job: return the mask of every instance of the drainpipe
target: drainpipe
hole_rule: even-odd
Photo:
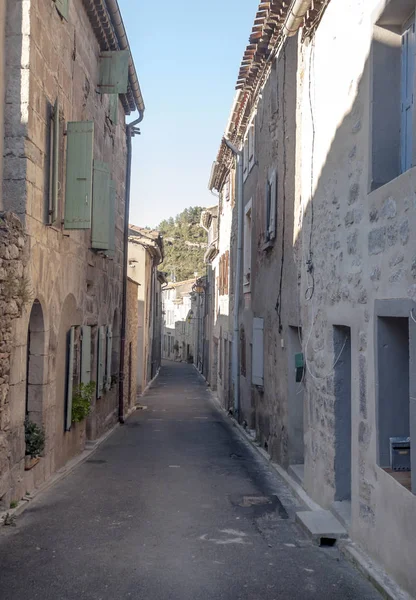
[[[232,358],[232,370],[234,385],[234,416],[238,421],[240,410],[240,391],[239,368],[240,343],[239,330],[239,310],[241,294],[241,281],[242,261],[243,239],[244,212],[243,199],[243,187],[244,183],[243,178],[243,152],[239,150],[228,140],[224,137],[224,142],[227,146],[237,158],[237,210],[238,217],[237,240],[237,250],[235,274],[234,297],[234,318],[233,335]]]
[[[139,110],[139,118],[126,126],[127,160],[126,169],[125,192],[124,232],[123,247],[123,272],[121,324],[120,341],[120,360],[119,383],[119,403],[118,416],[120,424],[124,424],[124,392],[125,362],[126,329],[127,313],[127,283],[128,261],[128,244],[129,222],[130,195],[131,181],[132,145],[131,138],[140,131],[135,127],[143,120],[144,114],[144,110]]]
[[[283,31],[286,36],[290,37],[294,36],[302,25],[305,17],[311,5],[311,0],[295,0],[292,5],[285,22],[283,26]]]

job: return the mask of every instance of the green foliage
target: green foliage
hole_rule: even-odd
[[[10,503],[10,509],[13,509],[17,507],[18,505],[18,501],[16,500],[12,500]]]
[[[81,383],[74,392],[72,400],[72,422],[75,423],[80,422],[88,416],[90,412],[92,399],[95,389],[95,382],[91,382],[87,384]]]
[[[35,458],[39,457],[42,453],[44,449],[45,445],[45,435],[43,429],[33,422],[26,418],[25,423],[25,433],[26,455],[32,456],[30,458]]]
[[[164,242],[165,259],[159,269],[168,273],[168,278],[171,282],[174,276],[176,281],[180,281],[192,278],[197,271],[200,276],[205,273],[205,267],[203,259],[206,249],[207,233],[199,226],[201,214],[204,209],[201,207],[191,207],[186,209],[174,218],[164,219],[157,228],[163,236]]]

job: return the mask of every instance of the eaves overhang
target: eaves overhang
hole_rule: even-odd
[[[119,94],[126,114],[136,111],[143,114],[145,106],[131,50],[117,0],[82,0],[92,26],[101,51],[116,50],[129,50],[130,53],[128,89],[126,94]]]
[[[210,175],[209,189],[220,192],[230,169],[234,165],[235,158],[231,150],[224,142],[224,137],[237,148],[242,148],[247,128],[263,87],[268,78],[274,59],[279,53],[282,46],[287,37],[296,33],[298,29],[302,28],[302,39],[311,35],[317,26],[324,11],[330,0],[306,0],[302,1],[303,9],[301,17],[293,13],[294,6],[299,5],[299,0],[272,0],[260,2],[249,40],[241,62],[236,85],[236,93],[226,130]],[[296,24],[296,32],[289,27],[289,22],[295,20]]]

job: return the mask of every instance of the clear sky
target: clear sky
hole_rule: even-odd
[[[235,92],[234,88],[240,64],[258,6],[258,0],[185,0],[149,2],[142,0],[119,0],[146,107],[144,119],[140,126],[142,135],[133,139],[133,157],[130,222],[142,226],[155,226],[163,219],[175,215],[188,206],[216,204],[216,198],[208,191],[207,186],[212,163],[216,156],[228,118]]]

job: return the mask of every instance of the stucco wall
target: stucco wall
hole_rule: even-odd
[[[126,156],[124,125],[124,112],[120,103],[118,125],[112,125],[108,118],[109,98],[97,93],[99,46],[81,0],[69,2],[69,21],[62,20],[51,0],[31,0],[23,2],[9,2],[6,32],[6,110],[4,184],[3,192],[4,204],[19,214],[25,224],[30,252],[28,271],[34,295],[41,305],[44,318],[46,343],[43,405],[47,444],[44,457],[35,469],[44,472],[40,479],[45,478],[81,449],[86,434],[93,438],[102,434],[117,418],[117,385],[96,402],[86,430],[86,424],[74,427],[64,434],[62,423],[65,401],[62,384],[66,360],[66,345],[63,341],[64,332],[72,325],[92,325],[93,358],[96,364],[97,333],[99,325],[114,325],[116,311],[121,304],[125,162]],[[63,230],[59,222],[54,226],[45,226],[48,195],[50,108],[59,97],[62,121],[93,120],[95,125],[94,158],[109,163],[112,178],[116,183],[116,251],[113,260],[90,250],[91,230],[79,231]],[[24,403],[24,396],[18,390],[26,385],[26,367],[22,357],[26,349],[29,313],[16,322],[14,334],[17,348],[12,362],[16,373],[15,391],[11,391],[10,402]],[[65,167],[63,170],[59,199],[63,202]],[[96,365],[92,364],[92,379],[96,380]],[[113,331],[114,337],[119,340],[119,331]],[[62,136],[62,149],[66,145]]]

